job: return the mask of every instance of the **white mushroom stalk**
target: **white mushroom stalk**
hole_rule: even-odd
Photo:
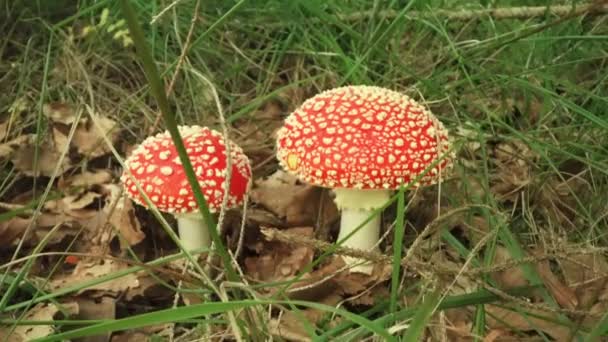
[[[371,86],[346,86],[325,91],[307,100],[286,118],[284,126],[277,133],[277,157],[282,167],[297,176],[303,181],[316,185],[335,189],[337,206],[342,210],[341,228],[338,241],[345,240],[342,245],[366,251],[373,251],[379,240],[381,220],[378,214],[357,231],[352,232],[388,201],[390,192],[412,182],[430,165],[449,150],[448,132],[430,111],[406,95],[387,89]],[[449,171],[454,156],[450,154],[417,181],[412,187],[436,183],[441,179],[440,174]],[[348,265],[353,265],[350,271],[368,273],[373,272],[369,264],[355,258],[344,258]]]
[[[379,252],[378,244],[380,237],[381,215],[375,211],[383,206],[390,198],[390,191],[386,190],[365,190],[342,188],[335,188],[334,192],[336,196],[335,201],[341,212],[340,230],[337,240],[341,246],[360,250],[368,252]],[[351,265],[351,271],[354,272],[369,274],[373,271],[373,266],[370,262],[352,257],[343,257],[346,264]]]
[[[211,246],[211,239],[209,229],[199,213],[194,211],[193,213],[181,214],[175,215],[178,227],[178,232],[182,246],[187,250],[194,250]]]

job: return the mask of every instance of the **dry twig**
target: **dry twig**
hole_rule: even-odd
[[[416,260],[406,260],[402,259],[401,263],[402,267],[406,268],[418,273],[431,271],[440,274],[447,275],[464,274],[473,277],[486,274],[504,271],[525,264],[531,264],[546,260],[555,259],[568,259],[571,255],[602,254],[608,252],[608,248],[596,248],[592,249],[561,251],[556,251],[540,255],[531,256],[494,265],[490,267],[482,267],[472,268],[463,272],[460,268],[452,268],[437,264]],[[283,232],[283,231],[271,228],[262,228],[262,233],[267,240],[301,245],[310,247],[322,252],[331,251],[335,254],[349,256],[363,259],[380,264],[392,264],[392,258],[383,254],[344,247],[340,247],[328,242],[293,234]]]
[[[481,19],[487,17],[491,17],[494,19],[526,19],[551,15],[559,17],[588,14],[599,15],[608,13],[608,5],[602,3],[602,1],[578,5],[536,6],[507,7],[472,10],[458,10],[440,9],[429,11],[412,11],[407,13],[408,17],[436,16],[451,20],[462,20]],[[341,20],[349,22],[356,21],[372,17],[374,13],[370,11],[364,11],[351,14],[338,16]],[[376,15],[383,18],[389,19],[397,17],[400,12],[393,10],[387,10],[383,11],[379,11]]]
[[[180,55],[172,77],[166,91],[168,97],[172,92],[178,75],[181,68],[183,64],[186,59],[187,52],[190,46],[196,22],[198,21],[198,16],[200,4],[201,0],[198,0],[195,5],[193,16],[191,20],[191,24],[182,50]],[[152,126],[148,132],[150,135],[154,133],[158,126],[160,122],[161,117],[161,113],[158,113],[154,122]],[[175,5],[178,1],[174,2]]]

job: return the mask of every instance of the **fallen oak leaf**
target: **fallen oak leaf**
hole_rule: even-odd
[[[528,281],[521,267],[516,267],[493,273],[491,275],[494,280],[498,285],[498,287],[503,289],[519,287],[528,285]],[[495,264],[503,264],[513,260],[513,258],[508,250],[504,247],[500,246],[496,246],[494,260],[493,260]]]
[[[72,142],[72,146],[75,146],[79,154],[87,156],[89,158],[95,158],[106,154],[110,152],[110,149],[104,141],[104,137],[107,137],[111,143],[115,143],[117,140],[120,132],[117,128],[118,126],[117,122],[105,116],[97,114],[92,114],[90,118],[85,122],[79,124],[74,134]]]
[[[608,260],[601,254],[583,254],[579,255],[573,255],[568,258],[558,260],[560,267],[567,285],[574,289],[580,307],[587,308],[595,304],[601,294],[606,288],[606,279],[608,276]]]
[[[323,189],[307,184],[298,184],[298,178],[281,170],[280,169],[266,179],[256,181],[255,186],[251,193],[251,197],[252,201],[263,206],[281,218],[284,218],[289,226],[306,225],[313,225],[317,219],[319,211],[322,205],[323,211],[322,224],[329,224],[339,218],[339,213],[333,201],[323,198]]]
[[[135,208],[131,199],[122,195],[122,187],[115,184],[104,184],[102,188],[105,194],[109,196],[106,197],[106,205],[104,206],[103,211],[109,219],[109,224],[115,228],[130,246],[137,244],[143,240],[146,235],[141,229],[141,225],[135,214]],[[117,205],[112,206],[113,202]]]
[[[313,326],[319,323],[328,313],[319,309],[309,308],[298,310],[297,314],[295,311],[284,311],[280,317],[281,318],[271,319],[269,323],[269,332],[274,335],[290,341],[312,341],[311,337],[307,334],[303,321],[306,320],[309,325]],[[316,302],[330,306],[336,306],[342,299],[342,297],[336,294],[329,294],[329,295]],[[332,322],[336,324],[339,322]]]
[[[0,336],[3,340],[14,341],[30,341],[48,336],[56,332],[53,325],[42,325],[17,325],[11,333],[12,326],[0,327]],[[38,303],[27,312],[23,318],[23,320],[39,321],[51,321],[55,319],[56,315],[60,312],[60,308],[56,305],[52,303]],[[71,315],[78,313],[78,304],[74,302],[60,304],[62,312]]]
[[[108,296],[102,296],[98,298],[89,298],[82,296],[80,296],[75,299],[79,308],[79,313],[73,318],[80,320],[114,320],[116,317],[116,299]],[[106,333],[87,337],[86,342],[108,341],[110,338],[111,332],[106,332]]]
[[[305,246],[299,246],[282,242],[273,241],[271,242],[264,242],[260,247],[260,255],[246,257],[244,262],[246,273],[255,279],[263,281],[278,281],[290,278],[304,268],[304,266],[311,262],[315,253],[312,248]],[[288,232],[302,236],[312,237],[313,231],[313,227],[298,227],[287,229]]]
[[[483,342],[494,342],[502,336],[508,334],[508,331],[504,329],[493,329],[484,337]]]
[[[22,218],[17,216],[8,220],[0,222],[0,249],[5,248],[11,245],[14,240],[22,235],[25,231],[29,225],[31,221],[30,219]]]
[[[0,144],[0,159],[6,159],[11,157],[15,152],[17,150],[22,146],[29,143],[32,138],[30,135],[22,135],[4,143]]]
[[[4,140],[8,135],[8,129],[10,120],[7,120],[7,121],[0,123],[0,141]]]
[[[73,107],[65,103],[57,102],[51,102],[53,103],[48,103],[43,106],[43,113],[49,120],[66,125],[70,125],[75,122],[78,116]]]
[[[113,177],[109,171],[105,170],[96,170],[92,171],[84,171],[80,173],[73,175],[68,175],[64,174],[58,181],[58,189],[67,189],[73,187],[89,188],[94,185],[98,185],[107,184],[111,182]]]
[[[93,206],[97,200],[101,198],[102,194],[90,191],[87,191],[83,193],[75,195],[71,195],[55,200],[48,201],[44,204],[44,208],[46,211],[55,213],[82,220],[91,218],[97,214],[97,208],[93,208],[89,209],[88,207]]]
[[[58,277],[50,281],[50,289],[57,290],[62,288],[69,284],[71,286],[75,284],[82,283],[104,276],[112,274],[128,268],[128,264],[114,260],[103,260],[99,262],[86,262],[80,261],[71,274],[58,276]],[[88,291],[94,291],[98,293],[93,296],[116,295],[124,292],[130,289],[140,286],[138,276],[134,273],[130,273],[118,278],[84,288],[78,291],[79,294]]]
[[[131,329],[127,331],[117,332],[112,334],[111,342],[149,342],[154,341],[160,338],[166,337],[173,336],[175,327],[173,323],[167,323],[163,324],[159,324],[149,325],[135,330]]]
[[[522,309],[527,315],[505,308],[490,304],[485,306],[487,323],[490,329],[507,329],[511,330],[515,329],[521,331],[533,331],[538,329],[551,336],[555,341],[562,342],[570,342],[570,330],[567,326],[559,325],[559,314],[538,310],[533,310],[529,308]]]
[[[21,142],[11,155],[11,161],[16,169],[28,176],[44,176],[49,177],[54,175],[56,170],[58,175],[62,174],[72,167],[67,155],[62,158],[63,151],[59,149],[57,145],[42,141],[39,145],[34,134],[23,137]],[[17,138],[10,143],[15,143]],[[61,164],[57,163],[61,160]]]
[[[552,271],[548,261],[542,261],[537,264],[536,268],[538,273],[549,292],[559,305],[564,308],[571,310],[574,310],[578,307],[579,303],[578,299],[574,290],[564,284]]]
[[[575,310],[579,304],[575,291],[561,281],[553,272],[547,260],[540,260],[533,263],[536,270],[548,291],[560,306],[570,310]],[[491,274],[493,278],[501,288],[511,288],[527,286],[529,283],[521,267],[515,267]],[[497,246],[495,250],[495,256],[494,260],[495,264],[503,264],[514,260],[507,249],[501,246]],[[532,250],[531,255],[539,256],[543,255],[542,251],[536,251]]]
[[[129,302],[142,298],[144,298],[149,301],[159,301],[172,299],[174,296],[174,292],[163,284],[157,280],[161,279],[169,282],[176,279],[170,274],[160,273],[154,276],[148,274],[142,275],[138,277],[139,285],[138,287],[130,288],[124,293],[124,299]]]

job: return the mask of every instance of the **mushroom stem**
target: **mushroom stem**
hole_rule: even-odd
[[[390,191],[386,190],[363,190],[342,188],[338,188],[334,190],[336,196],[335,201],[338,207],[342,210],[339,236],[338,241],[346,240],[342,242],[342,246],[370,252],[378,251],[377,246],[380,236],[381,215],[374,213],[375,209],[383,206],[390,199]],[[350,271],[367,274],[371,274],[373,270],[373,266],[371,263],[359,258],[351,257],[343,257],[345,263],[351,267]],[[369,221],[359,228],[360,225],[369,219]]]
[[[178,225],[178,230],[181,242],[185,249],[189,251],[205,247],[209,247],[211,244],[211,240],[208,228],[198,212],[193,212],[195,213],[177,215],[176,217]]]
[[[338,242],[343,241],[341,246],[367,251],[378,251],[377,243],[379,239],[380,229],[380,214],[375,215],[372,210],[350,209],[344,209],[342,212]],[[373,265],[365,260],[358,258],[345,256],[343,258],[346,264],[351,266],[350,271],[368,274],[371,274],[373,270]],[[373,215],[374,216],[358,230],[354,233],[352,232]]]

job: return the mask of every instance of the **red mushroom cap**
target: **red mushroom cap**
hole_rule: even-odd
[[[124,164],[150,199],[160,210],[171,213],[187,213],[198,210],[196,202],[170,134],[166,131],[146,139],[134,150]],[[211,212],[217,212],[221,206],[224,194],[224,185],[227,173],[226,149],[223,137],[219,132],[201,126],[179,126],[178,128],[203,193],[207,201]],[[251,175],[249,160],[240,147],[230,141],[230,146],[232,169],[229,199],[227,203],[228,207],[233,207],[242,203]],[[130,176],[125,171],[121,178],[127,193],[134,201],[141,205],[146,206],[145,202]]]
[[[325,91],[307,100],[287,118],[277,137],[278,158],[283,168],[299,176],[302,180],[323,187],[370,189],[396,189],[402,184],[408,184],[439,157],[448,152],[450,145],[447,131],[431,112],[407,96],[397,92],[374,86],[348,86]],[[448,156],[421,178],[418,185],[427,185],[437,182],[440,174],[451,167],[452,154]]]

